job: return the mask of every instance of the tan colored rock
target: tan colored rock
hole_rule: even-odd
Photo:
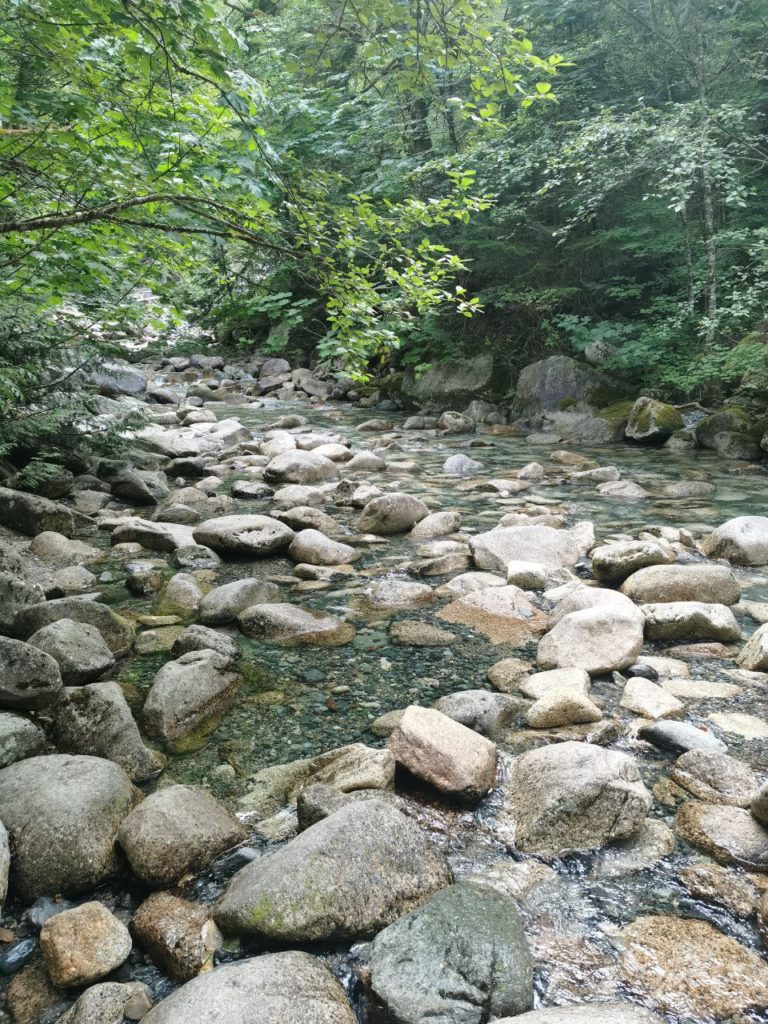
[[[758,671],[763,672],[768,671],[768,623],[764,623],[755,631],[737,657],[737,662],[741,667],[750,671]]]
[[[682,754],[675,763],[670,774],[671,779],[688,792],[699,799],[709,803],[730,805],[740,807],[749,807],[753,792],[757,784],[757,778],[749,766],[730,755],[709,750],[695,749]]]
[[[709,854],[717,861],[724,864],[735,864],[749,871],[768,872],[768,831],[746,810],[735,806],[710,804],[698,801],[689,801],[681,806],[677,813],[675,827],[680,837],[697,848]]]
[[[390,626],[389,635],[392,642],[397,645],[418,646],[448,646],[456,642],[457,638],[455,634],[430,624],[414,620],[402,620],[394,623]]]
[[[132,942],[128,929],[102,903],[90,902],[55,915],[44,924],[40,934],[40,944],[52,982],[57,986],[66,987],[86,985],[99,980],[123,964],[131,952]]]
[[[398,763],[442,792],[469,798],[478,798],[495,786],[497,753],[495,744],[436,710],[410,705],[387,743]]]
[[[223,945],[223,937],[209,915],[209,909],[202,904],[190,902],[166,892],[158,892],[151,895],[135,912],[130,925],[131,933],[138,944],[161,970],[174,980],[187,981],[211,965],[214,952]]]
[[[684,706],[681,701],[660,686],[646,679],[639,677],[633,677],[628,680],[624,689],[620,705],[625,708],[647,718],[654,719],[673,717],[678,717],[684,712]]]
[[[517,658],[506,658],[497,662],[488,669],[487,677],[492,686],[499,691],[505,693],[516,692],[519,688],[518,684],[530,674],[531,670],[530,664]]]
[[[533,606],[523,590],[513,585],[502,587],[492,587],[464,595],[441,610],[439,617],[445,621],[469,626],[488,637],[493,644],[506,643],[520,644],[530,638],[541,634],[545,627],[545,616]]]
[[[537,656],[537,663],[541,669],[576,667],[584,669],[591,675],[600,675],[616,670],[620,671],[632,665],[640,652],[643,642],[643,629],[640,621],[632,614],[624,614],[609,608],[594,607],[568,614],[540,641]]]
[[[518,688],[520,692],[534,700],[538,700],[555,690],[571,690],[588,697],[590,686],[590,676],[584,669],[576,668],[563,668],[536,673],[523,678],[519,684]]]
[[[748,918],[757,912],[761,897],[761,891],[749,877],[734,870],[715,864],[703,863],[684,867],[680,873],[680,879],[692,895],[706,903],[724,907],[737,917]]]
[[[620,974],[624,982],[639,995],[646,997],[658,1011],[685,1019],[708,1020],[731,1019],[752,1009],[763,1009],[768,1003],[768,965],[758,956],[735,940],[724,935],[706,922],[665,915],[638,918],[623,931],[627,946],[620,963]]]
[[[527,724],[533,728],[553,728],[568,725],[594,722],[602,720],[602,712],[587,696],[571,688],[555,688],[536,700],[526,713]]]
[[[658,641],[712,641],[727,643],[740,640],[741,631],[731,609],[724,605],[693,601],[657,603],[643,605],[642,610],[645,616],[645,634],[648,639]]]

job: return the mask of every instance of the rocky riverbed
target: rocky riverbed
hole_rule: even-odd
[[[228,367],[214,356],[104,374],[105,417],[143,406],[149,418],[123,461],[98,460],[51,475],[42,496],[0,487],[0,844],[2,1020],[22,1024],[208,1024],[559,1024],[712,1024],[768,1022],[768,527],[765,468],[687,448],[575,447],[551,429],[523,438],[486,402],[412,416],[353,404],[327,381],[275,359]]]

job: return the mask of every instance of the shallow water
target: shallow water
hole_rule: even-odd
[[[356,641],[344,648],[282,649],[239,636],[246,681],[237,702],[203,750],[170,759],[161,782],[202,783],[236,809],[253,773],[266,766],[312,755],[353,741],[382,745],[369,731],[371,722],[385,712],[413,703],[429,704],[445,693],[488,687],[486,669],[503,657],[535,658],[535,640],[524,645],[496,644],[469,628],[444,622],[437,616],[449,598],[410,611],[372,613],[360,599],[370,579],[388,575],[413,580],[406,566],[416,558],[416,541],[389,537],[385,544],[368,545],[356,566],[359,575],[317,590],[298,585],[289,559],[226,562],[215,574],[216,585],[242,576],[264,574],[283,583],[287,600],[343,616],[357,627]],[[239,405],[215,408],[220,418],[235,417],[258,434],[279,415],[295,411],[309,418],[311,428],[344,434],[357,448],[386,448],[387,459],[415,460],[419,470],[359,475],[378,485],[382,479],[425,500],[430,507],[459,509],[468,534],[492,528],[506,512],[535,505],[566,514],[568,521],[593,520],[599,541],[632,534],[653,523],[700,530],[741,514],[766,514],[768,473],[724,462],[707,452],[680,452],[625,446],[578,450],[603,465],[613,465],[654,494],[663,483],[703,479],[716,485],[714,495],[692,499],[651,498],[629,503],[599,496],[594,483],[575,485],[549,461],[550,450],[519,439],[482,434],[441,439],[421,432],[363,433],[356,426],[378,414],[346,407],[314,409],[306,404],[271,403],[265,408]],[[707,859],[678,841],[675,852],[652,867],[609,878],[595,857],[573,857],[554,865],[556,871],[524,904],[529,937],[535,951],[537,1004],[549,1005],[625,995],[616,968],[621,946],[616,933],[640,914],[665,913],[705,919],[756,951],[763,951],[754,923],[693,899],[678,879],[680,867]],[[500,837],[498,795],[487,798],[475,814],[429,803],[416,791],[408,797],[449,856],[457,878],[520,858]],[[705,660],[689,663],[692,678],[737,683],[742,692],[727,699],[686,700],[686,720],[705,725],[727,741],[731,753],[768,773],[767,742],[724,733],[707,718],[711,713],[741,711],[767,719],[766,692],[755,680],[735,676],[732,662]],[[546,466],[547,478],[509,499],[441,473],[446,457],[460,451],[483,463],[482,478],[502,477],[534,460]],[[419,619],[452,631],[459,640],[447,648],[393,646],[387,628],[395,619]],[[136,658],[120,666],[119,678],[137,710],[165,654]],[[667,773],[672,759],[625,735],[615,746],[636,756],[648,788]],[[358,993],[355,969],[367,961],[367,943],[324,952],[354,999]],[[238,862],[225,857],[219,866],[189,887],[189,895],[212,901]],[[746,600],[768,599],[768,571],[737,569]],[[607,705],[606,713],[628,724],[634,716],[618,707],[616,683],[597,679],[592,695]],[[148,611],[152,600],[128,600],[115,564],[115,584],[104,584],[105,599],[119,608]],[[129,976],[142,975],[161,996],[168,986],[152,968],[134,966]],[[358,513],[325,505],[324,509],[352,533]],[[675,809],[656,801],[651,816],[672,826]],[[237,501],[237,512],[268,512],[268,501]],[[535,742],[511,734],[501,748],[514,753]],[[747,615],[738,615],[745,634],[757,626]],[[740,1020],[768,1022],[768,1010]],[[682,1013],[668,1016],[669,1022],[698,1020]],[[449,577],[430,577],[422,581],[437,587]],[[385,412],[380,416],[401,424],[403,417]],[[224,957],[240,955],[236,943]],[[272,846],[258,842],[260,853]]]

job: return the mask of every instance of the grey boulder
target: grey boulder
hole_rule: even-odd
[[[490,888],[473,882],[462,882],[437,892],[425,904],[396,921],[374,939],[371,958],[371,989],[381,1020],[387,1024],[427,1024],[434,1021],[449,1021],[453,1024],[481,1024],[502,1014],[518,1014],[531,1006],[533,997],[532,958],[514,900]]]
[[[63,685],[58,664],[51,656],[33,646],[10,638],[0,637],[0,707],[15,710],[39,710],[55,702]]]
[[[217,552],[234,555],[248,555],[252,557],[267,557],[287,548],[294,537],[294,531],[285,524],[268,516],[258,515],[234,515],[211,519],[195,527],[193,536],[196,543],[210,548]]]
[[[363,509],[359,521],[360,532],[384,536],[407,532],[417,523],[427,516],[429,509],[421,500],[408,494],[397,492],[379,496],[368,502]]]
[[[246,866],[232,879],[215,912],[215,921],[225,934],[250,935],[269,942],[318,942],[370,937],[450,882],[449,868],[416,823],[379,799],[348,804],[291,840],[285,847]]]
[[[68,686],[85,684],[95,681],[114,665],[115,658],[99,630],[93,625],[62,618],[43,627],[30,636],[27,642],[52,657],[59,666],[63,682]]]
[[[121,657],[129,653],[133,643],[135,632],[133,624],[102,603],[75,597],[65,597],[26,607],[18,611],[16,619],[16,629],[19,635],[25,638],[46,626],[61,619],[67,619],[97,627],[115,657]]]
[[[700,546],[703,553],[712,558],[724,558],[737,565],[758,566],[768,565],[768,517],[760,516],[739,516],[725,522],[702,541]]]
[[[0,768],[4,768],[13,763],[44,753],[46,746],[45,735],[37,725],[28,719],[16,714],[5,712],[0,712]]]
[[[278,586],[262,578],[242,578],[215,588],[205,595],[200,605],[199,617],[202,624],[209,626],[224,625],[235,620],[240,613],[252,605],[276,602],[280,600],[280,590]]]

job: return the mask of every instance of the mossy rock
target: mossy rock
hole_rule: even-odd
[[[578,400],[573,397],[568,397],[561,400],[558,407],[560,411],[567,411],[572,408],[578,404]]]
[[[752,462],[760,460],[762,456],[761,448],[753,436],[735,431],[721,431],[714,437],[714,449],[720,457],[726,459]]]
[[[756,419],[743,409],[737,406],[728,406],[701,420],[695,427],[696,440],[700,446],[712,450],[716,449],[715,438],[719,433],[724,432],[740,434],[749,437],[758,442],[765,431],[766,418]]]
[[[684,423],[679,411],[672,406],[645,396],[637,399],[632,408],[625,432],[627,438],[638,443],[654,445],[661,445],[675,432],[684,428]]]

